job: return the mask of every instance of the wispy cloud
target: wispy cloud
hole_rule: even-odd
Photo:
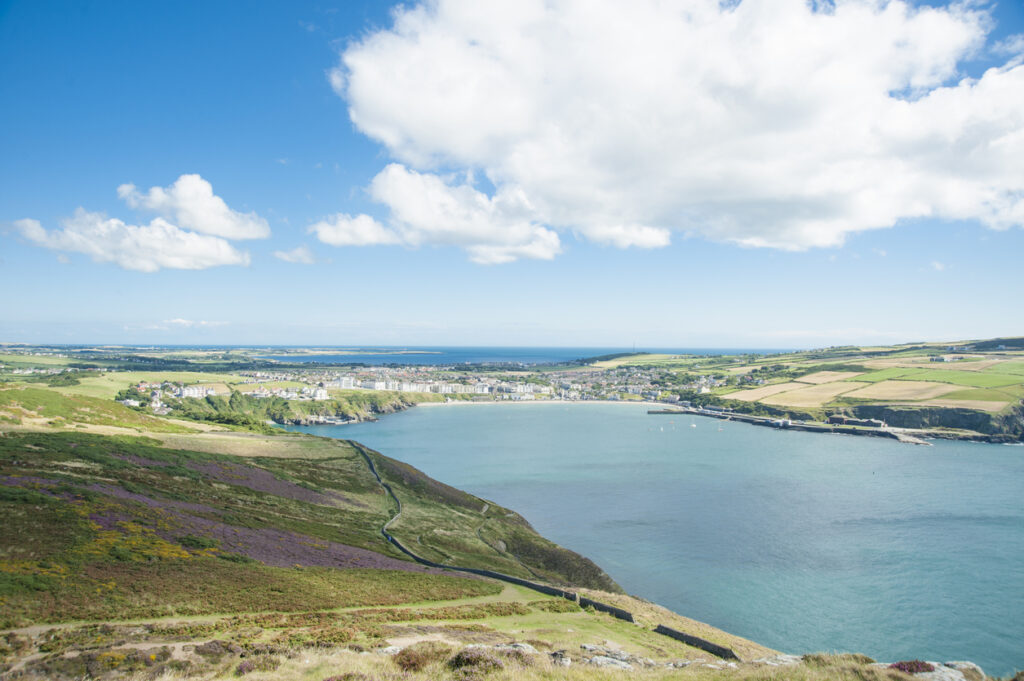
[[[288,251],[277,250],[272,253],[277,258],[288,263],[301,264],[314,264],[315,259],[312,253],[306,245],[301,245]]]
[[[175,318],[156,323],[148,324],[143,327],[148,330],[196,329],[220,327],[229,324],[225,321],[217,321],[195,320],[180,318]]]

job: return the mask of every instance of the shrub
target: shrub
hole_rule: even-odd
[[[533,660],[532,656],[519,649],[512,648],[514,649],[504,649],[500,651],[502,657],[509,661],[520,665],[521,666],[529,666],[533,664]]]
[[[910,674],[914,674],[934,671],[935,667],[931,664],[927,662],[919,660],[910,660],[908,661],[899,661],[890,665],[891,668]]]
[[[451,647],[436,641],[423,641],[405,648],[395,655],[393,661],[404,671],[420,671],[430,664],[446,658],[451,652]]]
[[[217,547],[219,543],[217,540],[211,538],[192,535],[186,535],[178,538],[178,542],[182,547],[200,550],[209,549]]]
[[[133,557],[131,550],[123,546],[115,545],[110,547],[108,554],[117,561],[126,562],[132,561]]]
[[[195,653],[204,657],[218,658],[230,652],[240,652],[240,648],[236,645],[229,642],[215,640],[197,645],[194,649]]]
[[[468,671],[484,673],[503,669],[504,665],[497,657],[485,650],[478,648],[465,648],[450,659],[447,664],[450,669],[458,671]]]
[[[242,676],[254,671],[275,671],[280,665],[280,661],[277,657],[263,656],[258,656],[241,661],[235,671],[235,676]]]
[[[805,664],[818,667],[827,667],[845,663],[849,663],[860,666],[872,664],[876,661],[865,655],[858,653],[840,653],[836,654],[815,653],[805,655],[801,658]]]
[[[527,605],[534,609],[546,612],[557,613],[563,613],[578,612],[581,608],[576,602],[565,599],[554,599],[531,601]]]

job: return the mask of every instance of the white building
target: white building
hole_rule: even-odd
[[[209,395],[215,394],[213,390],[202,386],[185,386],[180,391],[179,396],[183,398],[203,398]]]

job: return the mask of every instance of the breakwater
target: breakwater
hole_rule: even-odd
[[[886,438],[912,444],[928,445],[928,443],[917,436],[900,431],[882,428],[848,426],[811,423],[778,418],[757,416],[730,411],[685,407],[667,409],[651,409],[647,413],[653,415],[695,415],[761,426],[797,431],[820,433],[842,434]]]
[[[591,608],[630,623],[637,624],[633,614],[623,609],[581,596],[578,593],[489,570],[436,563],[420,556],[409,549],[388,531],[388,527],[402,514],[402,504],[390,485],[382,479],[366,449],[357,443],[353,442],[377,482],[387,493],[397,506],[396,514],[382,526],[381,533],[389,543],[418,563],[430,567],[475,574],[518,585],[549,595],[564,598],[575,602],[584,608]],[[724,659],[739,659],[731,649],[713,643],[702,638],[686,634],[659,624],[653,632],[665,635]]]

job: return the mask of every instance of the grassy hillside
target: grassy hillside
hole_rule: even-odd
[[[44,425],[54,427],[76,427],[84,425],[114,426],[152,432],[192,432],[190,427],[151,416],[145,413],[133,410],[110,400],[91,397],[66,395],[54,388],[13,383],[0,387],[0,424],[16,425],[25,424]]]
[[[162,672],[173,678],[229,679],[233,678],[321,680],[331,678],[365,681],[371,679],[500,679],[625,678],[622,672],[600,670],[584,662],[605,652],[617,655],[651,678],[705,678],[716,659],[697,649],[653,633],[651,629],[580,609],[576,604],[508,585],[496,592],[436,602],[374,607],[317,608],[295,613],[264,612],[215,617],[190,617],[129,622],[81,623],[58,627],[39,627],[6,636],[0,651],[1,663],[15,668],[19,678],[65,681],[83,678],[153,678]],[[715,639],[741,653],[744,677],[759,669],[777,669],[755,660],[775,660],[776,652],[708,627]],[[463,673],[449,662],[469,644],[487,658],[468,662]],[[554,650],[573,663],[570,668],[555,665],[550,655]],[[530,647],[519,650],[501,647],[517,643]],[[641,606],[636,600],[622,597],[626,603]],[[390,646],[405,649],[395,656]],[[721,670],[736,672],[722,664]]]
[[[278,610],[296,610],[334,601],[338,606],[409,601],[406,585],[444,583],[444,598],[454,589],[477,594],[483,582],[424,573],[384,540],[378,531],[395,511],[354,444],[306,436],[263,437],[279,456],[240,456],[231,453],[255,443],[249,434],[168,433],[172,447],[152,437],[105,436],[86,433],[11,431],[0,437],[0,511],[5,519],[0,534],[0,592],[3,627],[72,619],[209,613],[252,609],[257,603]],[[614,583],[590,562],[542,539],[517,514],[439,484],[417,471],[372,452],[384,471],[403,471],[390,479],[397,494],[408,501],[410,513],[395,534],[424,537],[422,545],[460,561],[529,577],[539,573],[551,581],[615,589]],[[481,526],[510,545],[501,553],[478,538]],[[396,571],[387,578],[335,568],[369,568]],[[396,601],[384,593],[395,588],[401,594]]]

